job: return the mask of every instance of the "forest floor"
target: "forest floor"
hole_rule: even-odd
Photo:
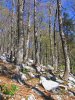
[[[1,100],[75,100],[75,96],[70,96],[66,91],[62,91],[62,93],[53,93],[55,92],[45,90],[41,84],[40,86],[40,79],[38,78],[31,78],[27,80],[26,80],[24,85],[17,82],[13,80],[12,81],[11,74],[10,76],[7,72],[6,74],[0,74],[0,86],[4,84],[8,84],[10,88],[11,83],[12,84],[14,84],[19,87],[19,90],[15,92],[16,93],[12,96],[9,96],[3,93],[2,92],[3,97],[4,98],[0,99]],[[15,69],[16,68],[12,69],[13,65],[14,64],[6,63],[0,60],[0,66],[4,67],[5,69],[5,67],[10,70],[10,71],[13,75],[15,71]],[[71,92],[72,90],[75,94],[75,88],[71,88]],[[30,99],[27,98],[31,97],[30,98]],[[7,98],[8,96],[8,99]]]

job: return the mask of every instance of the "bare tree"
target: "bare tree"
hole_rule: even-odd
[[[53,41],[53,35],[52,22],[51,18],[52,16],[52,12],[51,5],[49,5],[49,33],[50,45],[50,56],[51,60],[52,64],[51,62],[52,66],[54,66],[54,54]]]
[[[10,59],[12,62],[12,58],[14,55],[14,34],[15,36],[14,31],[14,8],[15,4],[14,0],[12,0],[12,5],[11,18],[11,31],[10,35],[11,35],[10,48]]]
[[[70,63],[68,51],[66,40],[65,35],[63,31],[62,19],[61,8],[61,0],[57,0],[57,2],[58,14],[59,28],[60,38],[61,36],[62,46],[64,55],[65,65],[64,78],[66,80],[68,80],[69,75],[70,71]]]
[[[17,8],[17,25],[18,35],[18,39],[17,52],[17,64],[24,62],[23,61],[23,41],[24,37],[23,39],[24,34],[23,27],[23,10],[24,0],[18,0],[17,5],[18,3]]]
[[[56,30],[56,25],[57,13],[57,9],[56,9],[54,22],[54,63],[55,71],[57,71],[58,63],[58,55],[57,46],[57,42],[56,33],[57,35]]]
[[[37,64],[38,60],[38,50],[37,52],[38,48],[37,36],[37,32],[36,21],[37,17],[36,16],[36,0],[34,0],[34,52],[35,64]]]
[[[30,37],[29,30],[30,32],[30,12],[28,12],[28,18],[27,31],[27,40],[26,47],[26,51],[25,62],[28,60],[29,51],[29,47]]]

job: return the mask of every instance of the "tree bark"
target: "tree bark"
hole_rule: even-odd
[[[29,51],[29,47],[30,37],[29,30],[30,32],[30,13],[28,11],[28,20],[27,33],[27,40],[26,47],[26,51],[25,62],[28,60]]]
[[[52,16],[51,13],[52,15],[51,7],[49,7],[49,33],[50,45],[50,58],[51,60],[50,61],[52,66],[54,66],[54,55],[53,42],[53,36],[52,27],[51,16]]]
[[[62,43],[63,53],[64,54],[65,66],[64,76],[63,76],[65,80],[68,80],[69,75],[70,71],[70,61],[68,51],[66,40],[65,35],[63,31],[62,19],[61,8],[61,0],[57,0],[58,16],[59,26],[59,31]]]
[[[38,48],[37,36],[37,32],[36,21],[37,17],[36,16],[36,0],[34,0],[34,56],[35,64],[37,64],[38,60],[38,50],[37,52]]]
[[[24,39],[23,35],[24,37],[23,24],[23,8],[24,0],[18,0],[17,11],[17,22],[18,36],[18,43],[17,47],[18,45],[17,50],[17,64],[19,64],[23,62],[23,37]]]
[[[57,69],[58,65],[58,54],[57,49],[57,45],[56,32],[56,25],[57,13],[57,8],[56,10],[54,23],[54,62],[55,72],[56,72],[58,68]]]

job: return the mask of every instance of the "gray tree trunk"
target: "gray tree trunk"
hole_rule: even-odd
[[[57,0],[57,2],[58,14],[59,28],[60,38],[61,36],[62,46],[64,55],[65,65],[64,78],[66,80],[68,80],[69,75],[70,71],[70,61],[68,51],[67,45],[64,32],[63,31],[62,19],[61,8],[61,0]]]
[[[26,51],[25,62],[28,60],[29,50],[29,48],[30,36],[29,32],[30,28],[30,13],[28,13],[28,20],[27,33],[27,40],[26,47]]]
[[[34,56],[35,64],[37,64],[38,60],[38,50],[37,52],[38,48],[37,36],[37,32],[36,21],[37,17],[36,16],[36,0],[34,0]]]
[[[19,64],[23,62],[23,38],[24,34],[23,27],[23,8],[24,0],[18,0],[17,11],[17,22],[18,36],[18,43],[17,47],[18,45],[17,52],[17,64]]]
[[[58,63],[58,56],[57,45],[56,32],[56,25],[57,13],[57,8],[56,10],[54,23],[54,63],[55,71],[57,71]]]
[[[51,18],[52,14],[51,7],[49,7],[49,33],[50,45],[50,57],[51,61],[50,61],[53,67],[54,65],[54,50],[53,43],[54,45],[53,40],[53,36],[52,23]]]
[[[10,59],[12,62],[12,58],[14,55],[14,34],[15,36],[14,31],[14,4],[15,6],[14,0],[12,0],[12,7],[11,20],[11,35],[10,48]]]

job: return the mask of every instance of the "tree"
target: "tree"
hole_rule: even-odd
[[[50,3],[49,8],[49,33],[50,45],[50,56],[51,60],[52,64],[51,62],[52,66],[54,66],[54,54],[53,41],[53,35],[52,22],[51,18],[52,16],[52,8]]]
[[[57,71],[58,65],[58,55],[57,46],[57,42],[56,33],[57,35],[56,30],[56,26],[57,14],[57,9],[56,9],[54,22],[54,63],[55,71]]]
[[[25,62],[28,60],[29,50],[30,37],[29,30],[30,32],[30,12],[28,12],[28,19],[27,32],[27,40],[26,47],[26,51]]]
[[[14,7],[15,3],[14,0],[12,0],[12,4],[11,17],[11,34],[10,32],[11,37],[10,48],[10,60],[12,63],[12,61],[14,54],[14,34],[15,36],[14,31]]]
[[[61,0],[57,0],[57,4],[58,14],[59,28],[59,31],[62,43],[63,53],[64,55],[65,65],[64,78],[66,80],[68,80],[69,75],[70,71],[70,61],[68,51],[66,40],[65,35],[63,31],[63,25],[62,20],[61,7]]]
[[[74,53],[74,47],[71,46],[74,46],[74,37],[75,39],[74,32],[75,34],[74,26],[74,22],[72,18],[70,18],[70,15],[68,13],[64,12],[63,17],[63,30],[65,34],[67,41],[68,45],[68,49],[70,58],[71,65],[70,69],[73,74],[74,69],[73,71],[74,67],[75,64],[74,61],[75,58],[73,57]]]
[[[34,61],[35,59],[35,64],[37,64],[38,60],[38,50],[37,52],[38,48],[38,44],[37,37],[37,32],[36,21],[37,17],[36,16],[36,0],[34,0],[34,59],[35,57]]]
[[[17,64],[19,64],[23,62],[23,40],[24,42],[23,38],[24,34],[23,27],[23,13],[24,9],[23,11],[24,0],[18,0],[17,5],[17,26],[18,34],[18,38],[17,51]]]

